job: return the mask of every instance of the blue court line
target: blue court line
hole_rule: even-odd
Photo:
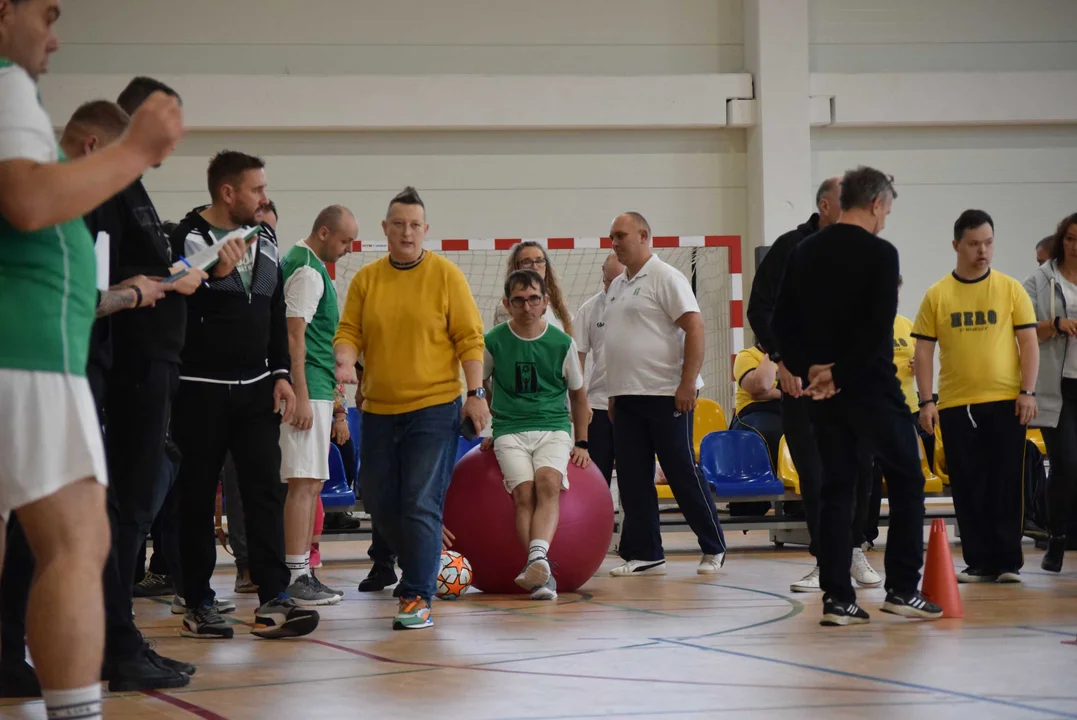
[[[977,702],[984,702],[1059,717],[1077,719],[1077,714],[968,693],[909,682],[822,667],[808,664],[747,653],[664,638],[653,638],[656,640],[686,647],[791,667],[825,673],[842,677],[886,684],[929,693],[935,693]]]
[[[1073,639],[1077,639],[1077,632],[1072,631],[1068,632],[1030,626],[1014,626],[1015,628],[1030,631],[1049,634],[1059,635]]]

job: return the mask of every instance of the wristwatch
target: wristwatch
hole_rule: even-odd
[[[575,447],[582,449],[588,449],[588,440],[577,440],[575,443]]]
[[[1033,397],[1037,396],[1035,391],[1031,391],[1023,390],[1023,388],[1020,392],[1021,395],[1024,395]]]
[[[938,398],[937,393],[932,395],[932,397],[926,400],[920,401],[918,404],[919,407],[922,408],[929,404],[937,404]]]
[[[473,390],[469,390],[467,393],[467,397],[476,397],[482,399],[486,399],[486,393],[485,388],[479,387]]]

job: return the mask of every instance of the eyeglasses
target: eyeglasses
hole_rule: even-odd
[[[547,262],[544,258],[540,258],[536,259],[525,259],[519,261],[519,265],[524,268],[538,267],[542,267],[546,266]]]
[[[522,308],[526,301],[526,304],[532,307],[538,306],[543,300],[543,296],[537,295],[533,295],[526,297],[517,296],[510,298],[510,304],[516,308]]]

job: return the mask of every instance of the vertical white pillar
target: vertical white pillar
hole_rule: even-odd
[[[753,75],[757,125],[749,129],[747,139],[748,225],[749,233],[745,266],[754,272],[755,247],[773,242],[778,236],[805,221],[814,210],[811,170],[809,37],[808,0],[744,0],[745,68]]]

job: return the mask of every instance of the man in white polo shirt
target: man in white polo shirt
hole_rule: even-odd
[[[590,374],[584,376],[588,400],[593,412],[588,431],[590,457],[600,470],[609,484],[611,480],[615,457],[613,442],[613,426],[607,411],[608,400],[604,346],[605,330],[605,316],[608,292],[612,281],[625,270],[615,253],[610,253],[602,265],[603,289],[583,303],[575,316],[573,327],[581,364],[586,369],[586,359],[590,354],[591,363]]]
[[[724,563],[726,546],[712,496],[697,467],[693,451],[693,413],[701,381],[699,373],[704,356],[704,327],[699,307],[688,280],[680,272],[651,253],[651,227],[640,213],[630,212],[616,217],[610,232],[614,252],[626,271],[611,282],[605,312],[605,358],[609,416],[613,419],[615,453],[618,460],[618,486],[625,517],[619,551],[625,562],[610,572],[615,577],[666,574],[666,567],[661,539],[656,489],[654,483],[656,454],[683,515],[697,537],[704,556],[697,569],[698,574],[716,574]]]

